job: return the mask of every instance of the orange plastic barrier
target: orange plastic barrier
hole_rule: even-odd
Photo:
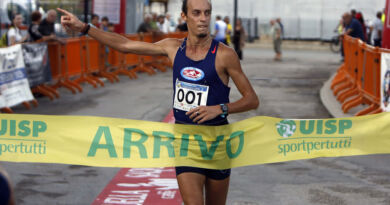
[[[361,104],[369,106],[354,115],[358,116],[383,112],[380,107],[380,80],[381,68],[380,64],[381,60],[381,50],[366,44],[359,40],[348,36],[344,36],[343,42],[345,57],[345,62],[339,69],[331,85],[333,92],[342,105],[342,109],[345,114],[353,108]]]
[[[79,39],[67,39],[65,44],[53,43],[57,48],[57,52],[49,53],[50,60],[52,73],[54,73],[53,78],[58,80],[52,88],[57,89],[63,87],[69,90],[74,94],[78,92],[82,92],[82,88],[79,84],[75,82],[70,80],[70,76],[76,77],[81,74],[81,52]],[[52,59],[57,59],[55,58],[59,58],[58,62],[56,62],[56,67],[53,67]]]
[[[345,57],[345,66],[343,66],[343,70],[342,70],[344,78],[343,81],[339,83],[337,87],[333,89],[333,93],[337,96],[340,91],[350,88],[355,83],[356,79],[357,72],[358,50],[358,39],[352,38],[349,36],[345,36],[343,41]]]
[[[128,54],[122,53],[111,48],[110,47],[110,51],[108,54],[108,60],[109,64],[111,64],[109,69],[111,69],[115,68],[114,74],[117,75],[125,75],[129,77],[131,79],[135,79],[137,78],[136,71],[133,69],[128,69],[131,67],[137,66],[138,64],[138,59],[136,55],[132,54]],[[131,35],[127,36],[123,36],[128,38],[131,40],[138,40],[138,36],[136,35]]]
[[[357,81],[362,78],[361,77],[362,70],[361,66],[363,65],[360,59],[363,59],[364,48],[365,44],[361,41],[347,36],[344,41],[345,48],[349,50],[345,55],[345,61],[344,72],[345,78],[343,82],[339,86],[333,90],[335,95],[339,97],[336,98],[342,103],[348,98],[358,94],[358,90],[357,89],[358,85]]]
[[[57,42],[50,42],[49,44],[48,42],[48,47],[50,62],[52,80],[57,82],[51,87],[56,90],[61,87],[63,87],[69,90],[74,94],[76,94],[78,90],[79,92],[83,91],[79,89],[78,85],[70,81],[65,68],[64,46]]]
[[[48,85],[44,84],[31,88],[33,93],[39,93],[44,95],[53,100],[60,97],[58,88],[63,87],[75,94],[83,91],[81,84],[88,83],[97,89],[98,85],[105,86],[99,77],[105,78],[112,83],[119,81],[118,75],[126,75],[133,80],[137,78],[137,72],[145,72],[151,75],[156,73],[155,69],[165,72],[168,67],[172,67],[172,64],[167,57],[159,56],[142,56],[131,54],[125,54],[110,48],[106,53],[107,47],[101,44],[97,41],[88,37],[82,37],[78,38],[71,38],[65,39],[64,45],[57,42],[48,42],[48,49],[53,85]],[[165,38],[184,38],[188,33],[177,32],[164,35],[156,35],[151,33],[145,34],[135,34],[125,35],[126,38],[136,41],[142,41],[152,43],[159,41]],[[0,112],[12,113],[12,108],[1,108]],[[26,108],[30,109],[31,107],[29,102],[22,103]],[[38,106],[38,102],[35,100],[31,102],[34,106]]]
[[[87,62],[86,67],[87,73],[91,75],[91,74],[96,76],[105,78],[111,82],[111,83],[118,82],[119,82],[119,79],[117,75],[113,73],[107,71],[105,64],[107,60],[106,46],[105,46],[101,44],[96,40],[91,38],[87,38],[85,42],[86,44],[86,48],[85,52],[86,62]],[[97,78],[92,78],[96,81],[101,84],[103,83]]]

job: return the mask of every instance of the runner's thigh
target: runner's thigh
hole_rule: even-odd
[[[203,189],[205,182],[206,178],[204,175],[196,173],[186,172],[178,175],[177,178],[181,195],[183,199],[184,204],[189,205],[202,205],[204,204],[203,193]]]
[[[229,183],[230,177],[227,178],[223,180],[216,180],[208,178],[207,177],[206,184],[206,205],[225,205],[229,187]]]

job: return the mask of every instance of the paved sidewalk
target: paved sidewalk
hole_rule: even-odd
[[[316,41],[312,41],[292,40],[283,40],[282,45],[282,51],[285,50],[304,50],[323,51],[327,51],[331,52],[330,48],[330,44],[326,42]],[[273,46],[272,39],[265,37],[264,39],[264,37],[259,40],[257,40],[252,43],[247,43],[246,46],[248,48],[258,48],[269,49],[273,49]]]

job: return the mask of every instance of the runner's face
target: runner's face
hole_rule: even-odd
[[[209,32],[209,28],[211,17],[211,5],[208,0],[190,0],[187,5],[188,9],[187,15],[183,14],[182,14],[187,23],[188,28],[190,33],[192,33],[200,37],[205,37],[207,36]]]

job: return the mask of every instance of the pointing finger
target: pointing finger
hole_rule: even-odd
[[[57,8],[58,11],[66,15],[72,16],[73,15],[69,12],[60,8]]]

